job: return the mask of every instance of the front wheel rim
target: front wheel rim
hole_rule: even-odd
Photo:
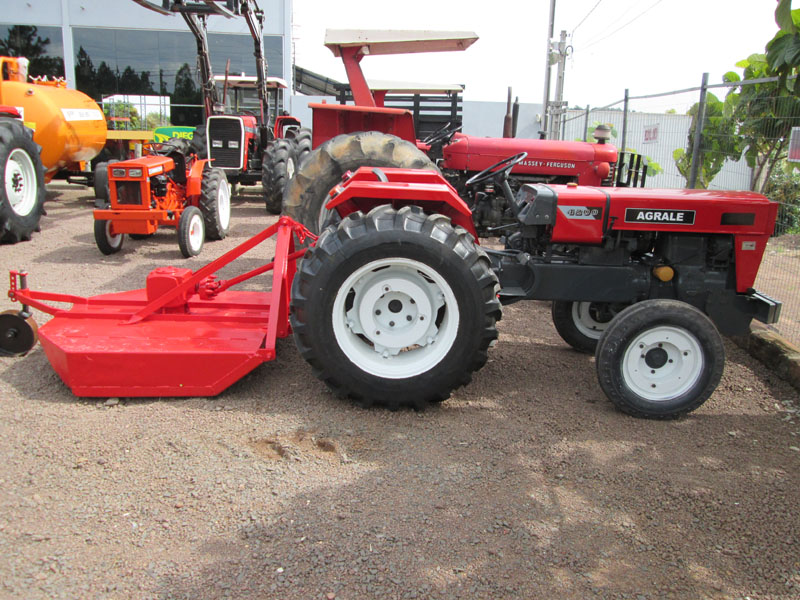
[[[459,321],[459,308],[452,288],[442,276],[428,265],[417,261],[399,258],[388,258],[370,262],[353,272],[338,289],[334,302],[332,316],[333,331],[339,347],[350,361],[369,374],[388,379],[401,379],[416,376],[428,371],[444,359],[455,343]]]
[[[636,394],[649,401],[662,402],[671,400],[684,394],[697,384],[703,372],[705,362],[701,346],[696,336],[684,328],[669,326],[658,326],[639,334],[628,346],[623,356],[622,375],[627,386]]]
[[[189,224],[188,239],[190,248],[195,252],[199,251],[202,245],[204,237],[204,231],[202,219],[200,215],[196,214],[191,216]]]
[[[37,184],[36,171],[30,157],[26,151],[18,148],[12,151],[7,160],[5,170],[5,190],[12,209],[18,215],[24,217],[29,215],[35,206],[37,197]]]
[[[611,321],[600,321],[595,318],[593,312],[596,312],[598,305],[592,302],[572,302],[572,312],[571,310],[573,322],[577,330],[583,335],[591,339],[599,340],[603,333],[608,327]]]
[[[105,231],[106,239],[109,245],[113,249],[119,249],[122,243],[124,234],[112,234],[112,221],[106,221],[105,226]]]

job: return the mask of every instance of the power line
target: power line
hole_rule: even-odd
[[[657,0],[655,3],[632,19],[621,26],[602,37],[591,42],[585,46],[582,47],[581,50],[585,50],[592,46],[597,44],[602,41],[610,37],[634,22],[644,15],[650,11],[664,0]]]
[[[584,17],[573,29],[570,35],[574,35],[575,31],[581,26],[592,13],[601,3],[604,0],[598,0],[597,2]]]

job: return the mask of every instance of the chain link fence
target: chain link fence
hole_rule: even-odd
[[[756,283],[757,289],[783,302],[781,319],[773,328],[792,343],[800,346],[800,169],[786,159],[792,127],[800,127],[800,99],[779,93],[777,78],[748,79],[708,86],[706,76],[699,87],[643,96],[632,96],[626,89],[624,99],[606,107],[567,110],[561,122],[561,139],[594,141],[590,134],[596,125],[603,123],[612,126],[612,144],[645,155],[650,165],[647,188],[680,188],[693,187],[717,190],[752,190],[763,194],[780,205],[774,233],[766,250]]]

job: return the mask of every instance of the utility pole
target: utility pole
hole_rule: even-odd
[[[551,104],[551,116],[549,120],[550,126],[550,133],[547,139],[560,139],[561,120],[564,113],[566,104],[563,100],[564,77],[567,51],[567,43],[566,45],[567,32],[563,29],[560,33],[560,38],[557,49],[558,63],[558,70],[555,95],[555,99]]]
[[[554,26],[555,6],[556,0],[550,0],[549,22],[548,33],[546,41],[546,59],[545,74],[544,89],[543,106],[540,131],[546,135],[548,122],[548,110],[550,90],[550,81],[551,55],[552,51],[551,44],[554,32]]]

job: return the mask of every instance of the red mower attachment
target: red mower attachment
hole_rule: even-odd
[[[26,335],[27,307],[33,307],[54,316],[38,330],[38,337],[52,366],[76,396],[105,397],[215,396],[262,363],[274,359],[276,340],[291,334],[288,316],[290,288],[296,269],[296,262],[306,250],[295,250],[295,234],[300,243],[317,238],[290,218],[282,217],[278,222],[197,271],[173,267],[158,267],[148,275],[144,289],[89,297],[35,291],[27,288],[25,273],[11,270],[9,298],[23,303],[23,311],[1,322],[0,338],[12,340],[5,349],[18,355],[26,353],[35,344],[35,335]],[[228,280],[217,280],[215,272],[274,235],[277,236],[274,261]],[[261,292],[231,290],[233,286],[272,270],[272,290]],[[58,308],[46,302],[73,304],[71,309]]]

